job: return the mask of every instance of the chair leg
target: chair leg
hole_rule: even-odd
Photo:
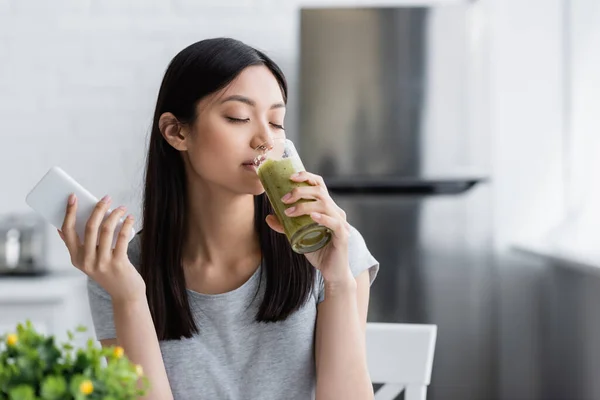
[[[425,385],[408,385],[405,389],[405,400],[426,400],[426,396],[427,388]]]

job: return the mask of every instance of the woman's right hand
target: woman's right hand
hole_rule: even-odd
[[[70,254],[72,264],[95,281],[110,294],[113,302],[123,302],[138,301],[145,298],[145,284],[143,278],[129,260],[127,253],[129,241],[128,236],[132,229],[134,220],[131,214],[126,218],[120,231],[116,246],[112,249],[113,236],[120,218],[124,216],[126,210],[123,206],[113,210],[107,218],[103,221],[110,204],[110,198],[107,196],[98,202],[86,224],[85,235],[82,243],[75,230],[77,199],[73,193],[69,198],[65,217],[61,230],[58,231]]]

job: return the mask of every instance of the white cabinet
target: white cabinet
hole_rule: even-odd
[[[60,303],[50,304],[34,303],[3,303],[0,304],[0,332],[5,333],[14,332],[17,323],[24,322],[28,318],[40,333],[49,334],[55,331],[54,322],[56,318],[54,314],[57,307],[60,307]]]
[[[67,340],[67,330],[74,331],[79,324],[87,327],[87,333],[77,334],[75,344],[79,346],[84,345],[88,338],[94,338],[93,327],[87,298],[86,277],[80,271],[53,273],[47,276],[33,277],[0,277],[0,333],[13,332],[18,324],[30,320],[36,329],[45,334],[56,335],[57,340],[61,342]]]

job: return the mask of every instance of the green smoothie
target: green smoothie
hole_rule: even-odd
[[[295,182],[290,180],[290,176],[298,171],[290,158],[278,160],[269,159],[259,166],[258,171],[258,176],[261,181],[276,215],[283,226],[287,237],[291,244],[294,251],[298,253],[305,253],[315,251],[327,244],[331,238],[331,234],[327,228],[316,223],[309,215],[305,215],[294,217],[289,217],[284,213],[285,209],[292,206],[292,204],[286,204],[281,201],[282,197],[296,187],[309,186],[307,182]],[[296,204],[315,200],[300,199]]]

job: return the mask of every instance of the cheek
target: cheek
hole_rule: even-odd
[[[240,143],[237,143],[229,138],[226,132],[216,132],[203,132],[206,134],[192,142],[188,152],[190,162],[196,173],[205,179],[212,180],[222,181],[236,171],[243,160],[243,155],[240,155]]]

